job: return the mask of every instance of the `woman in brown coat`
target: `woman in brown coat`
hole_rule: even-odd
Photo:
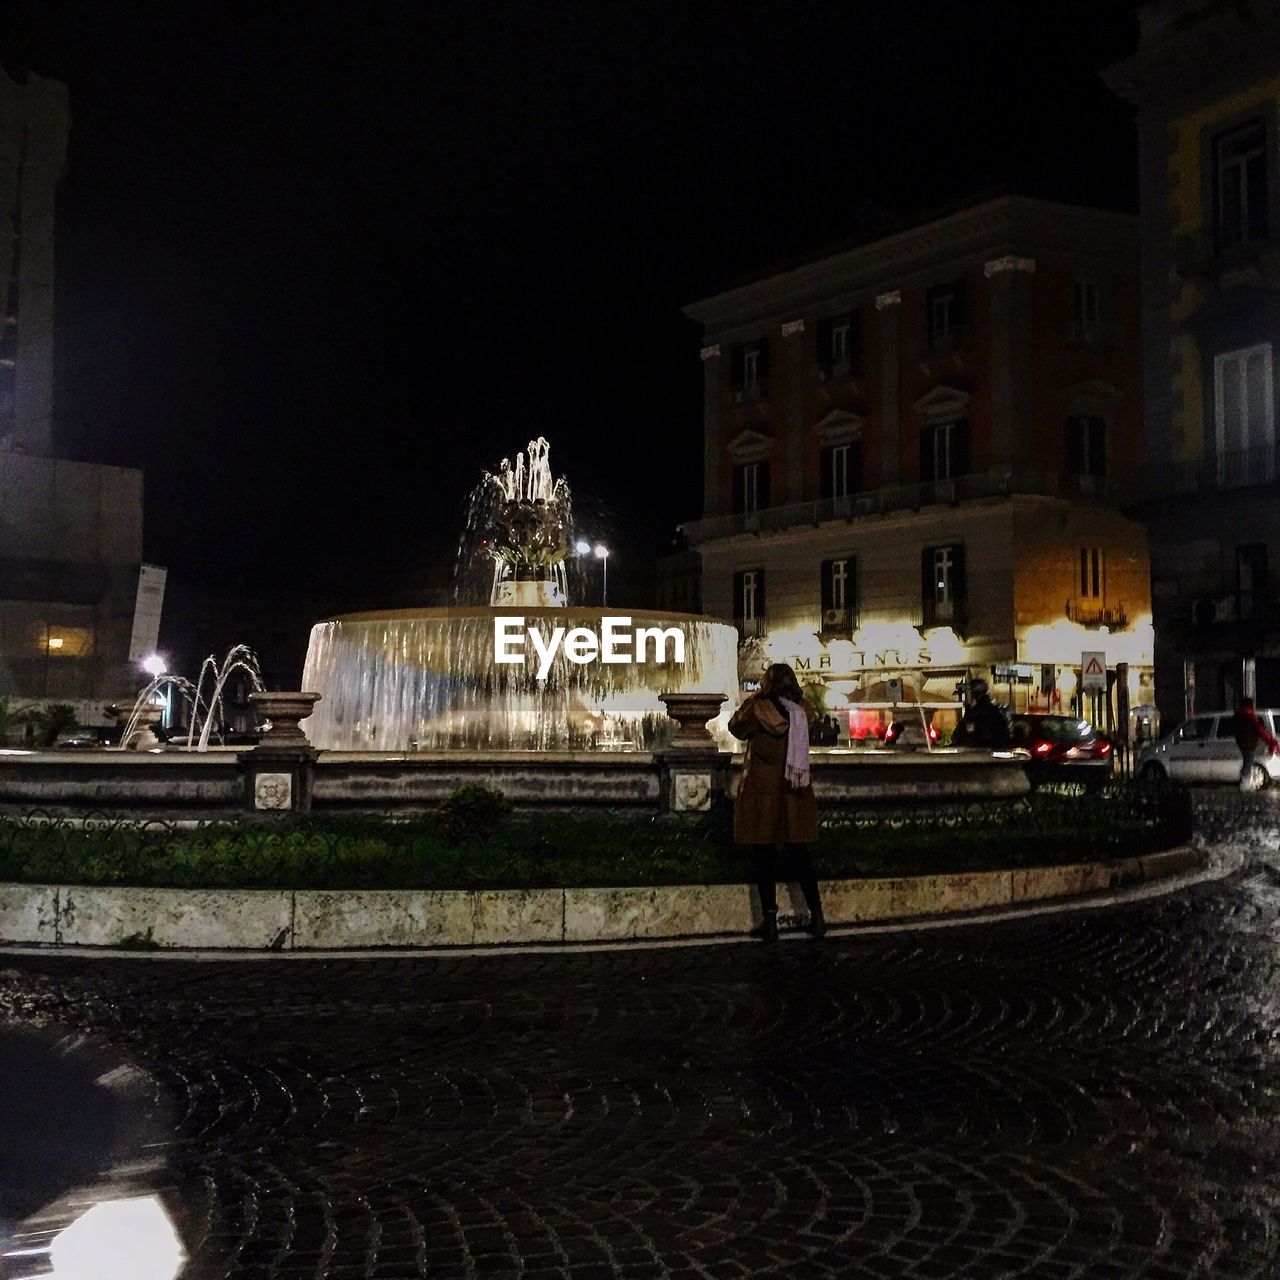
[[[769,666],[758,692],[745,699],[728,723],[731,734],[747,743],[744,767],[735,802],[734,841],[750,848],[763,916],[762,926],[753,932],[769,943],[777,939],[777,910],[776,883],[783,869],[779,862],[778,845],[782,845],[791,876],[801,886],[810,916],[809,931],[816,937],[825,932],[825,921],[816,876],[806,847],[817,838],[817,809],[809,772],[808,727],[813,715],[805,705],[796,674],[789,665],[781,663]]]

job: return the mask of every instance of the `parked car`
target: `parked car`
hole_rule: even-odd
[[[1113,743],[1104,735],[1099,734],[1089,722],[1073,717],[1052,714],[1018,713],[1011,717],[1012,747],[1029,752],[1027,772],[1033,786],[1049,782],[1076,782],[1099,787],[1110,779],[1114,763]]]
[[[1235,741],[1235,716],[1230,710],[1196,715],[1183,722],[1176,730],[1143,748],[1137,758],[1136,771],[1138,778],[1147,782],[1169,780],[1185,783],[1212,783],[1227,784],[1239,782],[1242,763],[1241,753]],[[1280,781],[1280,756],[1273,755],[1255,772],[1255,786],[1265,786]],[[1269,731],[1276,735],[1280,710],[1258,710],[1257,714]]]

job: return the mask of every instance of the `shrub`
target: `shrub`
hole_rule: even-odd
[[[488,837],[495,832],[510,809],[510,803],[504,794],[496,789],[482,784],[468,784],[457,788],[444,797],[436,811],[436,825],[441,835],[452,843],[460,843],[469,839]]]

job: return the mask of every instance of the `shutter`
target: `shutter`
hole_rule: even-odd
[[[730,363],[732,388],[736,390],[741,390],[744,384],[745,370],[744,345],[737,344],[732,347]]]
[[[1106,475],[1106,421],[1098,416],[1089,419],[1088,427],[1089,433],[1089,470],[1091,475],[1101,477]]]
[[[745,466],[738,465],[733,468],[733,514],[742,514],[745,510]]]
[[[968,599],[965,557],[965,549],[963,544],[956,544],[951,547],[952,559],[952,582],[954,605],[954,613],[957,627],[962,628],[968,617]]]
[[[933,547],[925,547],[921,555],[922,626],[926,628],[934,626],[936,622],[936,597],[933,579]]]
[[[936,479],[935,438],[934,428],[928,427],[921,430],[920,439],[920,479],[924,482],[930,482]]]
[[[821,369],[829,371],[832,366],[832,335],[833,321],[829,318],[819,320],[817,328],[817,363]]]
[[[1268,213],[1267,169],[1265,154],[1272,149],[1267,144],[1264,151],[1264,155],[1253,158],[1247,163],[1245,181],[1248,204],[1249,234],[1250,240],[1262,239],[1267,235],[1269,222]]]
[[[733,575],[733,618],[738,619],[745,617],[744,600],[744,572],[736,571]]]
[[[849,328],[849,358],[851,365],[856,366],[859,362],[861,354],[861,336],[860,313],[852,310],[847,317]]]
[[[755,569],[756,577],[756,618],[761,619],[767,618],[767,610],[765,594],[765,572],[763,568]]]
[[[863,454],[861,441],[855,441],[850,444],[848,459],[848,494],[859,493],[863,488]]]
[[[834,497],[833,450],[831,446],[822,449],[820,456],[820,496],[825,499]]]
[[[822,620],[824,626],[827,611],[835,608],[832,586],[832,575],[833,561],[827,560],[821,562],[820,570],[821,576],[820,586],[821,590],[820,598],[821,602]]]
[[[1068,417],[1066,424],[1065,443],[1066,469],[1069,474],[1076,475],[1083,474],[1085,468],[1084,449],[1084,437],[1085,423],[1083,419],[1078,417]]]
[[[770,344],[768,338],[763,338],[756,345],[759,351],[758,366],[759,377],[762,382],[769,376],[769,364]]]
[[[770,506],[770,468],[768,460],[762,460],[758,465],[757,504],[757,510],[762,510]]]
[[[967,475],[969,471],[969,423],[966,419],[953,424],[950,478]]]
[[[858,583],[857,572],[857,561],[855,556],[851,555],[847,559],[847,572],[845,606],[850,618],[856,626],[858,600],[857,587]]]
[[[953,329],[957,329],[967,324],[966,287],[966,281],[962,278],[954,282],[953,288],[954,292],[952,311]]]

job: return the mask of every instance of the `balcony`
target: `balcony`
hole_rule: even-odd
[[[1234,489],[1273,483],[1280,472],[1277,467],[1277,452],[1274,446],[1268,445],[1257,448],[1227,451],[1210,458],[1152,468],[1143,487],[1148,493],[1187,493]]]
[[[766,508],[752,513],[714,516],[685,524],[682,528],[691,545],[746,534],[763,534],[842,520],[847,522],[938,505],[955,505],[965,502],[1022,495],[1046,496],[1084,500],[1117,497],[1118,487],[1111,481],[1098,477],[1084,477],[1030,468],[1000,467],[951,479],[889,486],[844,497],[820,499]]]
[[[849,638],[856,629],[858,624],[855,610],[846,606],[845,608],[832,608],[823,610],[819,634],[822,639]]]
[[[763,617],[744,618],[738,617],[733,621],[741,639],[746,639],[762,637],[767,633],[767,620]]]
[[[970,344],[970,332],[967,325],[956,325],[948,330],[927,334],[917,342],[916,350],[917,358],[922,363],[935,359],[941,356],[967,348]]]
[[[729,396],[729,403],[734,406],[744,406],[758,404],[768,401],[770,392],[769,378],[760,378],[751,383],[732,387]]]
[[[1122,631],[1128,628],[1129,621],[1125,605],[1106,606],[1096,602],[1068,600],[1065,605],[1065,616],[1069,621],[1087,628],[1107,627],[1111,631]]]

